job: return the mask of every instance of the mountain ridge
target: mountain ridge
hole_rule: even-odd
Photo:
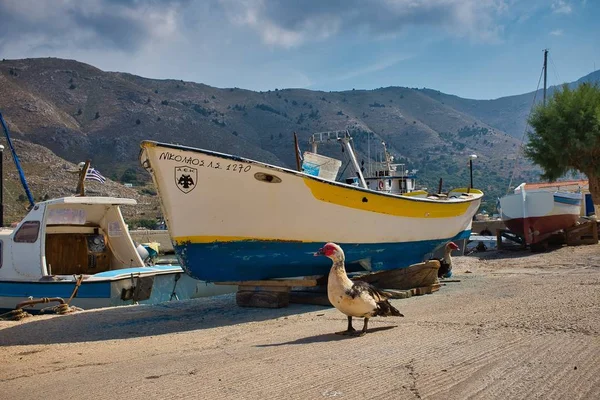
[[[467,157],[473,153],[479,155],[474,173],[476,186],[481,185],[491,203],[506,185],[521,142],[518,132],[531,105],[526,94],[493,100],[469,100],[430,89],[417,89],[393,86],[371,90],[350,90],[338,92],[313,91],[305,89],[280,89],[258,92],[236,88],[216,88],[204,84],[173,79],[150,79],[122,72],[107,72],[75,60],[44,58],[40,59],[6,60],[0,62],[0,107],[16,138],[43,146],[68,162],[75,163],[88,158],[108,177],[123,182],[125,177],[140,187],[148,186],[149,177],[138,165],[139,142],[145,139],[182,144],[241,156],[272,164],[293,167],[295,160],[292,132],[297,132],[302,146],[306,150],[309,136],[314,132],[347,129],[352,133],[359,160],[366,160],[369,147],[372,156],[381,150],[380,141],[385,141],[396,160],[419,170],[420,183],[435,188],[440,177],[448,185],[464,186],[468,184]],[[533,180],[540,171],[527,164],[516,180]],[[319,148],[325,155],[340,156],[337,144]]]

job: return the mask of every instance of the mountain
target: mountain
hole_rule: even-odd
[[[474,170],[475,185],[484,189],[491,204],[495,197],[504,194],[520,143],[519,124],[523,124],[531,104],[529,94],[487,101],[463,99],[431,90],[399,87],[331,92],[291,89],[257,92],[235,88],[217,88],[198,83],[175,80],[155,80],[117,72],[106,72],[76,61],[52,58],[9,60],[0,61],[0,108],[15,138],[47,148],[57,157],[56,168],[62,163],[77,163],[89,158],[94,166],[112,180],[133,183],[139,192],[142,188],[148,193],[149,175],[138,166],[139,142],[145,139],[176,143],[238,155],[269,163],[291,167],[296,164],[292,132],[297,131],[302,149],[308,149],[308,137],[314,132],[347,129],[352,133],[359,160],[366,160],[370,147],[372,158],[382,150],[381,141],[385,141],[396,160],[406,163],[409,169],[418,169],[420,184],[437,188],[438,180],[443,177],[445,188],[468,185],[467,156],[473,153],[478,155]],[[535,181],[539,172],[527,165],[516,179]],[[340,158],[339,145],[320,146],[319,152]],[[49,179],[54,171],[40,169],[39,179]]]
[[[504,97],[492,100],[474,100],[461,98],[453,95],[446,94],[433,90],[426,89],[422,91],[432,98],[436,98],[455,109],[472,116],[491,126],[504,132],[521,141],[525,136],[528,115],[535,101],[535,104],[541,103],[543,98],[543,89],[519,95]],[[600,69],[585,76],[574,82],[568,83],[569,87],[574,88],[580,84],[585,82],[590,83],[600,83]],[[561,87],[561,85],[547,87],[547,97],[551,96],[555,90]]]
[[[15,139],[12,140],[16,150],[30,189],[35,201],[40,201],[51,198],[74,195],[78,180],[78,165],[66,161],[57,156],[45,147],[26,141]],[[93,181],[85,181],[86,194],[91,195],[133,198],[139,202],[137,206],[125,206],[121,208],[125,218],[130,221],[155,220],[159,206],[158,199],[154,196],[150,195],[151,191],[144,191],[128,187],[108,179],[104,184]],[[13,161],[12,155],[5,140],[0,141],[6,147],[2,153],[3,163],[3,180],[4,220],[5,226],[16,222],[26,214],[29,203],[21,184],[18,172]]]

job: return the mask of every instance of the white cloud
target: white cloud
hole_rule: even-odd
[[[565,0],[555,0],[552,5],[551,8],[553,12],[553,13],[562,14],[569,14],[572,12],[572,8],[570,4]]]
[[[564,32],[563,31],[562,29],[558,29],[551,31],[549,34],[553,36],[562,36]]]
[[[497,23],[497,17],[508,11],[507,0],[326,0],[304,0],[300,2],[292,2],[285,0],[218,0],[231,22],[239,26],[245,26],[255,31],[266,44],[287,48],[299,46],[310,41],[324,40],[342,32],[359,32],[375,37],[399,33],[410,26],[428,26],[445,30],[448,34],[458,37],[466,37],[479,41],[497,41],[503,32],[503,26]]]
[[[354,70],[348,71],[340,75],[336,76],[333,80],[340,81],[346,80],[360,76],[384,70],[402,61],[408,60],[412,58],[412,56],[398,56],[392,57]]]

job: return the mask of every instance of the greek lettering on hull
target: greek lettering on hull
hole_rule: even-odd
[[[179,190],[186,194],[192,191],[196,187],[197,181],[197,169],[192,167],[184,166],[176,166],[175,169],[175,182]]]

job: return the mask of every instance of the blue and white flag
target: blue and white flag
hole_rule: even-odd
[[[296,150],[300,161],[303,161],[303,158],[302,153],[298,144],[296,142]]]
[[[103,175],[102,175],[95,169],[91,167],[87,170],[85,178],[87,180],[93,180],[97,181],[101,183],[105,183],[106,179]]]

